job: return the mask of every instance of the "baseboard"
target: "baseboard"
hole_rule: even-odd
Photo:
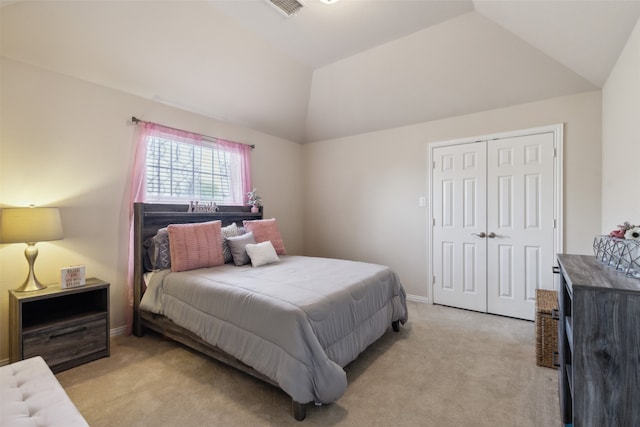
[[[407,300],[422,303],[429,303],[429,299],[426,297],[416,295],[408,294],[407,293],[406,298]]]
[[[127,331],[127,326],[126,325],[119,327],[110,329],[110,336],[115,337],[113,336],[125,335]]]

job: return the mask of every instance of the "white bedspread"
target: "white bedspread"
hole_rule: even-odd
[[[342,260],[295,256],[282,256],[280,262],[259,267],[227,265],[176,273],[165,270],[153,274],[141,303],[141,309],[164,315],[176,323],[237,358],[273,380],[297,402],[305,403],[313,401],[328,403],[337,400],[346,390],[346,376],[343,367],[354,359],[368,346],[385,333],[392,321],[407,322],[405,292],[396,274],[386,266]]]

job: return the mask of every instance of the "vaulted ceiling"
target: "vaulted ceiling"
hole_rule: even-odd
[[[296,16],[285,17],[265,0],[133,1],[63,1],[0,0],[2,56],[301,143],[362,133],[598,89],[602,87],[640,15],[640,0],[528,1],[343,0],[328,6],[317,0],[302,0],[304,6]]]

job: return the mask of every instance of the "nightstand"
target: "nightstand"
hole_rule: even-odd
[[[110,356],[109,335],[109,284],[97,278],[87,278],[85,286],[75,288],[61,289],[60,285],[49,285],[46,289],[32,292],[23,292],[9,291],[9,330],[10,338],[9,349],[10,363],[38,355],[43,357],[53,372],[59,372],[96,359]]]

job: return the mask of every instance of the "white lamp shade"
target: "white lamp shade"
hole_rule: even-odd
[[[33,243],[46,241],[59,240],[63,238],[63,233],[60,215],[59,208],[42,208],[31,207],[27,208],[3,208],[0,215],[0,242],[5,243]]]

